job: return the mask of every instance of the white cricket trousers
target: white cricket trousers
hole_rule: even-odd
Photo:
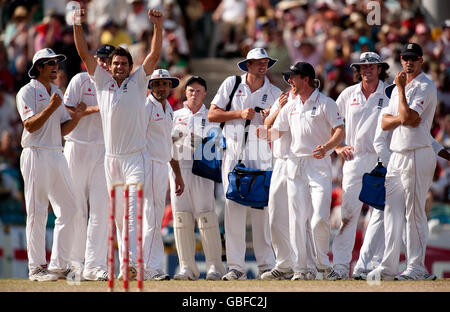
[[[105,158],[105,149],[104,145],[94,144],[83,144],[70,141],[65,142],[64,152],[74,184],[74,191],[79,209],[76,218],[75,225],[77,232],[72,253],[72,265],[83,269],[83,263],[86,271],[97,269],[107,270],[108,226],[108,206],[109,200],[108,189],[106,184],[104,160]]]
[[[106,179],[108,190],[111,190],[112,186],[118,184],[128,184],[143,183],[144,191],[148,188],[145,182],[146,170],[146,162],[147,162],[145,150],[127,155],[105,155],[105,167]],[[135,185],[131,185],[129,189],[129,262],[130,266],[136,267],[137,235],[137,189]],[[124,235],[123,231],[124,201],[124,190],[123,186],[118,186],[115,193],[116,199],[116,206],[115,219],[119,252],[120,269],[123,273],[123,243]],[[144,212],[145,210],[145,192],[144,194]]]
[[[77,207],[73,190],[73,185],[66,160],[61,150],[52,150],[32,147],[23,149],[20,160],[21,171],[23,176],[27,217],[26,222],[26,232],[28,263],[29,275],[39,266],[46,265],[46,256],[45,239],[47,218],[50,201],[54,213],[56,217],[53,235],[53,242],[49,270],[64,270],[71,267],[71,252],[75,235],[74,222],[74,217],[77,212]]]
[[[196,218],[199,214],[207,212],[215,212],[214,183],[214,181],[192,174],[192,168],[180,168],[185,186],[184,191],[179,197],[175,193],[175,175],[170,167],[169,171],[170,181],[170,192],[171,204],[173,212],[189,212]]]
[[[363,203],[358,199],[362,188],[362,178],[364,173],[371,172],[377,164],[377,153],[361,153],[354,156],[353,160],[345,161],[343,168],[342,191],[341,220],[341,225],[332,245],[333,261],[334,267],[343,270],[349,271],[356,234],[357,225],[360,216]]]
[[[249,208],[252,228],[252,240],[254,253],[258,267],[260,272],[271,269],[275,266],[275,258],[271,242],[268,210],[266,207],[262,210],[248,207],[227,199],[225,199],[225,212],[224,217],[226,254],[228,270],[235,269],[243,273],[246,273],[245,263],[246,241],[246,233],[247,213]],[[228,173],[231,172],[238,161],[234,159],[228,159],[225,157],[223,161],[222,174],[223,185],[225,195],[229,184],[228,177]],[[248,161],[245,166],[252,168],[255,162]],[[230,148],[227,144],[227,149]]]
[[[330,238],[330,217],[332,185],[331,174],[331,158],[316,159],[312,157],[288,158],[287,163],[288,180],[287,184],[289,207],[289,215],[291,244],[293,245],[295,256],[294,272],[303,272],[308,269],[314,269],[314,265],[319,270],[324,270],[331,266],[328,255]],[[312,245],[311,242],[311,229],[312,231]]]
[[[402,234],[404,227],[406,232],[406,242],[407,270],[422,273],[427,271],[424,265],[428,233],[428,226],[425,208],[426,196],[432,182],[436,164],[436,155],[431,147],[428,147],[399,153],[394,151],[391,155],[386,176],[386,204],[384,214],[385,238],[385,247],[381,270],[382,274],[393,277],[398,274],[399,259],[402,241]],[[406,220],[406,228],[404,226]]]
[[[143,244],[144,264],[145,270],[152,272],[163,270],[164,246],[161,231],[161,225],[165,207],[168,184],[169,184],[168,173],[168,163],[164,163],[152,160],[148,160],[148,172],[146,180],[147,187],[144,191],[145,196],[144,201],[143,228]]]
[[[288,192],[287,189],[287,180],[286,159],[282,158],[276,158],[271,179],[268,207],[270,231],[271,232],[272,244],[276,258],[276,267],[282,271],[286,271],[293,268],[294,254],[290,241],[289,222]]]
[[[383,257],[384,249],[384,212],[380,210],[370,207],[370,216],[369,223],[365,232],[362,248],[361,246],[360,250],[359,257],[357,262],[352,272],[363,271],[370,271],[377,267],[381,262]]]

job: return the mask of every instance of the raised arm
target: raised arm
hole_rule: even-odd
[[[86,21],[86,13],[85,9],[75,10],[73,18],[74,18],[73,28],[74,34],[74,39],[77,51],[79,55],[86,67],[89,75],[93,76],[97,65],[95,59],[89,52],[88,46],[85,38],[82,26],[82,22]],[[79,14],[80,21],[75,22],[77,18],[77,14]]]
[[[161,11],[149,9],[148,13],[149,19],[153,23],[154,27],[150,53],[146,57],[143,63],[143,67],[146,74],[149,75],[154,71],[158,63],[161,54],[162,48],[162,39],[163,21],[163,17]]]
[[[285,104],[287,103],[289,95],[289,92],[282,92],[278,100],[279,101],[279,105],[276,111],[265,118],[264,122],[264,126],[268,129],[270,129],[274,123],[279,113]]]

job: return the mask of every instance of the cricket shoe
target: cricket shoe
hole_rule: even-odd
[[[42,282],[53,281],[57,281],[59,277],[55,274],[49,271],[48,270],[46,266],[38,266],[38,267],[34,269],[32,273],[29,277],[29,280],[34,281]]]
[[[394,280],[394,276],[388,275],[382,272],[384,271],[379,267],[378,267],[374,269],[367,274],[366,281],[382,281],[380,280],[390,281]]]
[[[290,279],[293,277],[294,273],[290,268],[288,271],[284,272],[276,268],[266,272],[261,275],[261,280],[281,280]]]
[[[291,279],[292,280],[315,280],[316,278],[316,271],[312,269],[307,269],[306,271],[302,272],[295,272]]]
[[[85,280],[94,281],[107,281],[108,279],[108,272],[102,269],[98,268],[97,269],[89,270],[84,270],[83,275],[83,276]]]
[[[144,270],[144,275],[143,279],[145,280],[158,281],[170,280],[170,276],[162,271],[163,270],[156,270],[148,271]]]
[[[216,281],[221,280],[222,276],[223,275],[217,272],[213,271],[212,272],[208,272],[206,276],[206,280],[211,281]]]
[[[178,273],[174,275],[173,279],[176,280],[185,280],[183,281],[190,280],[192,281],[197,280],[197,279],[192,271],[188,269],[184,269]]]
[[[427,281],[436,280],[437,278],[435,275],[424,272],[405,271],[399,275],[395,276],[394,280],[399,281]]]
[[[327,274],[328,273],[325,277],[326,280],[334,281],[337,280],[347,280],[349,279],[348,275],[348,271],[344,270],[339,270],[332,268],[334,269],[328,270]]]
[[[82,279],[82,277],[81,270],[73,268],[70,268],[66,269],[58,269],[50,270],[48,271],[56,275],[58,278],[59,279],[71,281],[81,281]]]
[[[355,271],[354,271],[352,275],[352,279],[357,280],[366,280],[367,278],[367,276],[370,271],[370,270],[359,269]]]
[[[239,280],[246,280],[247,278],[246,274],[235,269],[231,269],[229,272],[222,277],[222,280],[226,281]]]

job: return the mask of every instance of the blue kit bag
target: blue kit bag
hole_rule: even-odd
[[[364,173],[362,183],[362,188],[359,196],[359,200],[379,210],[384,210],[385,204],[386,191],[385,186],[385,178],[387,170],[380,161],[377,165],[370,173]]]
[[[203,138],[202,143],[197,146],[194,152],[194,158],[192,170],[193,174],[212,180],[218,183],[222,183],[222,173],[221,169],[222,165],[222,152],[226,147],[225,139],[222,134],[221,130],[217,128],[214,128],[210,130],[205,138]]]
[[[270,170],[266,170],[246,168],[244,164],[242,164],[242,153],[238,163],[228,175],[229,184],[226,193],[226,198],[242,205],[249,206],[256,209],[264,209],[264,207],[268,205],[269,193],[272,171]],[[243,148],[244,150],[248,135],[246,130]],[[247,129],[251,121],[246,119],[245,129]],[[255,109],[256,112],[261,111],[261,108],[257,107]]]
[[[226,146],[225,139],[222,134],[222,130],[225,124],[223,121],[220,125],[220,129],[214,128],[209,131],[207,135],[197,147],[194,152],[194,158],[192,170],[193,174],[212,180],[218,183],[222,182],[222,153]],[[226,111],[230,110],[233,97],[241,81],[241,76],[236,76],[235,84],[229,98],[229,101],[226,107]]]
[[[249,206],[256,209],[264,209],[264,207],[268,205],[270,181],[271,181],[272,171],[267,171],[256,169],[246,168],[244,164],[238,163],[233,169],[233,171],[228,174],[229,184],[226,194],[226,198],[234,201],[242,205]]]

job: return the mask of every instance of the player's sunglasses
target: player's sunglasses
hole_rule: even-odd
[[[402,60],[406,62],[410,61],[410,60],[414,62],[415,62],[419,60],[419,56],[412,55],[408,55],[406,56],[401,56]]]
[[[50,60],[46,61],[42,63],[43,65],[48,64],[49,66],[53,66],[57,64],[57,61],[55,60]]]

